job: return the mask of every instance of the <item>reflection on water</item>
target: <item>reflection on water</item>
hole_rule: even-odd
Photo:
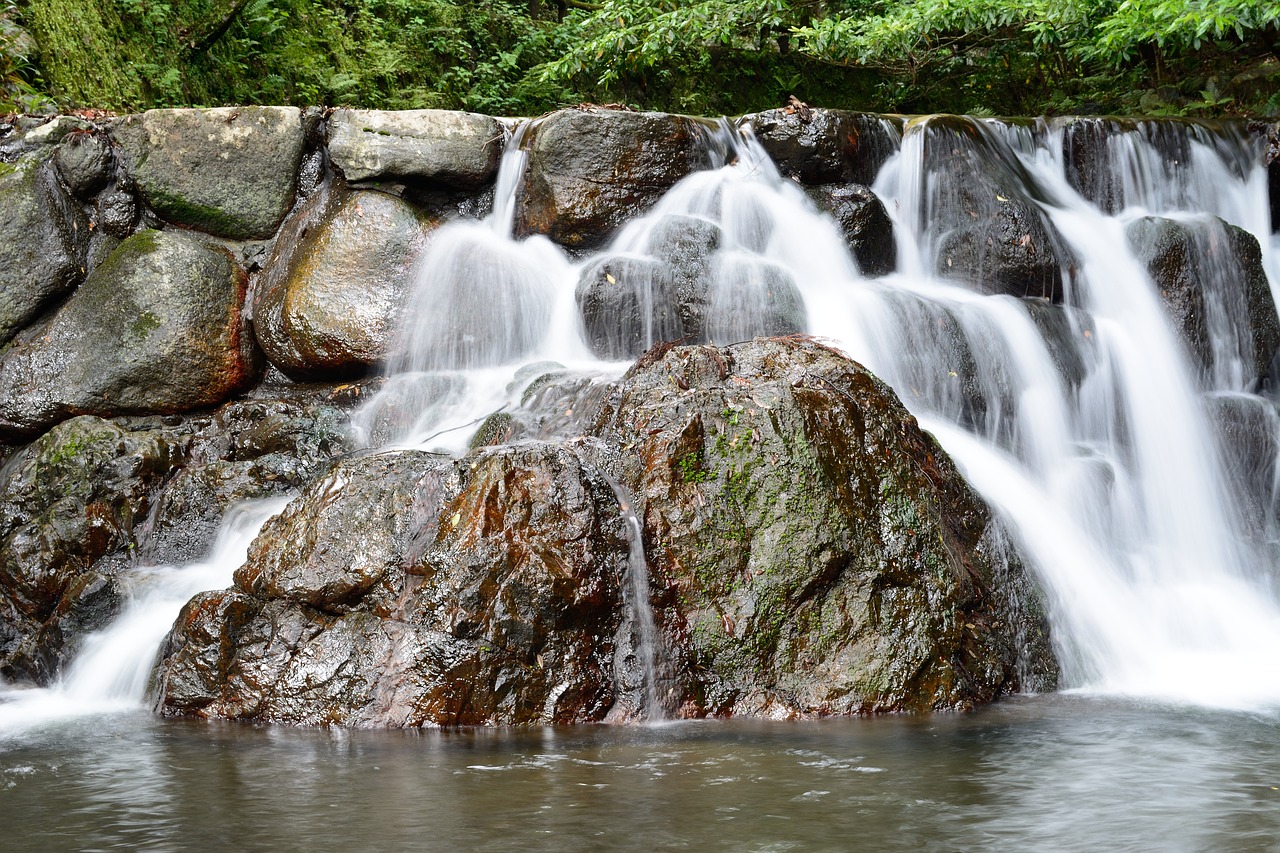
[[[306,730],[155,720],[143,714],[53,724],[0,745],[0,816],[6,851],[66,849],[307,849],[541,851],[654,850],[1128,850],[1280,849],[1280,719],[1059,695],[1013,700],[975,714],[794,724],[698,722],[656,726],[405,732]]]

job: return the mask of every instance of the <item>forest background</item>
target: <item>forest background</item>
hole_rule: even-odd
[[[1280,116],[1280,0],[598,0],[18,0],[0,12],[0,112],[44,112],[88,107],[121,112],[155,107],[242,104],[338,105],[385,109],[450,108],[504,115],[536,115],[563,105],[590,102],[700,114],[734,114],[783,105],[791,95],[814,105],[881,112],[1015,115],[1059,113]]]

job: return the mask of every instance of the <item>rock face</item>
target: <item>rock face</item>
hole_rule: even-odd
[[[0,474],[0,674],[9,679],[47,683],[59,674],[85,634],[104,626],[117,614],[121,602],[120,573],[131,566],[189,562],[209,553],[225,511],[237,501],[280,495],[310,483],[334,455],[350,450],[345,411],[355,399],[337,392],[294,392],[288,397],[236,402],[214,414],[187,418],[144,418],[133,424],[84,416],[65,421],[16,454]]]
[[[924,133],[924,163],[929,189],[924,208],[932,230],[939,235],[933,247],[936,274],[963,282],[981,292],[1040,297],[1060,303],[1072,263],[1066,244],[1031,193],[1035,192],[1035,182],[1005,149],[988,138],[991,131],[973,119],[937,115],[908,126],[908,133]]]
[[[1203,371],[1215,370],[1215,363],[1224,357],[1239,358],[1246,367],[1246,380],[1261,380],[1269,375],[1271,362],[1280,345],[1280,322],[1270,291],[1257,239],[1242,229],[1213,217],[1195,221],[1177,221],[1156,217],[1144,217],[1131,223],[1125,234],[1159,290],[1167,312]],[[1210,332],[1234,345],[1230,354],[1215,353],[1210,344]]]
[[[328,148],[333,162],[350,181],[401,179],[465,188],[474,188],[489,182],[496,173],[505,137],[504,127],[493,117],[471,113],[441,110],[386,111],[336,110],[329,119]]]
[[[55,675],[80,636],[103,626],[116,612],[120,597],[113,577],[136,542],[136,532],[149,516],[153,495],[171,472],[186,460],[190,440],[158,430],[131,431],[94,417],[77,417],[58,426],[21,451],[0,473],[0,671],[6,678],[47,682]]]
[[[665,191],[689,173],[712,165],[704,140],[705,128],[692,118],[656,113],[636,113],[624,111],[565,109],[544,118],[530,131],[529,154],[514,226],[516,235],[544,234],[570,249],[589,249],[603,244],[618,226],[647,211]]]
[[[365,372],[384,357],[413,284],[414,265],[426,243],[429,222],[406,202],[383,192],[334,189],[314,195],[285,228],[258,280],[254,308],[254,326],[258,341],[271,362],[293,376],[337,377]]]
[[[611,661],[625,551],[616,501],[606,483],[567,447],[535,444],[489,450],[460,464],[412,450],[345,461],[264,529],[231,590],[200,595],[182,611],[159,668],[161,712],[315,724],[377,725],[566,723],[601,719],[612,703]]]
[[[70,290],[83,277],[89,236],[89,221],[62,189],[50,168],[28,157],[11,166],[0,164],[0,344],[7,342],[53,300]]]
[[[149,206],[166,221],[222,237],[239,240],[271,237],[293,204],[304,139],[300,110],[292,107],[229,107],[216,109],[153,110],[119,120],[111,129],[123,152],[126,170],[132,175]]]
[[[873,183],[880,168],[897,150],[901,132],[890,120],[882,116],[837,110],[809,109],[802,112],[792,108],[767,111],[744,117],[752,126],[756,138],[769,154],[783,175],[809,185],[854,183],[866,185]]]
[[[655,350],[633,368],[598,414],[595,432],[612,445],[631,447],[622,464],[623,482],[632,490],[643,526],[657,617],[666,640],[672,678],[663,701],[682,717],[708,714],[789,717],[969,706],[1019,688],[1017,634],[1029,638],[1030,669],[1052,684],[1053,668],[1041,617],[1016,611],[1003,596],[1029,585],[1016,561],[1002,578],[999,527],[930,436],[922,432],[886,387],[860,367],[828,349],[799,340],[778,339],[731,346]]]
[[[897,252],[892,221],[881,200],[867,187],[856,184],[828,184],[810,188],[806,191],[819,207],[834,218],[863,275],[870,277],[882,276],[895,271],[897,263]]]
[[[0,434],[25,437],[77,414],[110,415],[135,412],[179,412],[218,404],[255,379],[259,357],[241,317],[247,279],[225,250],[211,248],[196,238],[181,233],[145,231],[128,238],[47,321],[26,331],[0,356]]]
[[[998,527],[943,454],[878,380],[834,351],[803,341],[778,338],[729,347],[658,348],[607,394],[591,429],[601,439],[480,448],[457,462],[413,450],[343,460],[264,529],[230,589],[200,595],[185,607],[166,645],[157,683],[163,713],[311,724],[376,725],[559,723],[625,718],[648,710],[636,705],[636,618],[624,586],[638,582],[620,497],[601,471],[613,468],[634,494],[661,637],[655,683],[658,701],[677,716],[729,715],[800,716],[965,707],[1016,689],[1053,683],[1042,618],[1016,609],[1011,600],[1034,600],[1015,558],[1005,571]],[[1019,661],[1016,639],[1029,643],[1030,659]],[[1035,672],[1040,682],[1019,682],[1019,671]]]

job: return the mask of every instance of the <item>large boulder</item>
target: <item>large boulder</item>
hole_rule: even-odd
[[[620,464],[622,481],[631,491],[642,523],[657,621],[663,634],[670,681],[658,700],[679,716],[732,715],[787,717],[969,707],[1008,692],[1052,684],[1055,672],[1042,614],[1021,609],[1036,598],[1016,556],[1006,554],[1001,528],[932,438],[922,431],[885,384],[835,351],[801,339],[775,339],[718,347],[656,348],[631,370],[600,409],[593,432],[609,444],[628,448]],[[1020,681],[1024,672],[1036,673],[1037,682]]]
[[[19,437],[36,434],[76,414],[110,415],[135,412],[179,412],[216,405],[254,380],[260,358],[242,315],[247,279],[226,250],[210,247],[196,238],[179,232],[143,231],[125,240],[48,320],[22,333],[0,357],[0,434]]]
[[[315,194],[287,225],[257,281],[253,322],[258,342],[272,363],[294,376],[342,376],[367,371],[385,357],[412,288],[414,267],[425,244],[430,222],[402,199],[377,191],[349,191],[335,186]]]
[[[620,225],[648,211],[672,185],[693,171],[710,167],[711,159],[704,126],[693,118],[665,114],[576,108],[561,110],[541,120],[530,131],[528,161],[516,210],[515,235],[545,234],[556,242],[575,250],[590,249],[603,244]]]
[[[304,137],[300,111],[293,107],[230,107],[211,109],[158,109],[116,120],[111,129],[122,150],[124,166],[135,181],[148,205],[164,220],[221,237],[238,240],[267,238],[273,235],[294,202]]]
[[[1049,201],[1032,176],[991,128],[974,119],[952,116],[932,116],[909,123],[907,133],[923,134],[924,195],[918,208],[928,221],[929,233],[938,235],[931,244],[934,270],[939,276],[956,280],[980,292],[1046,298],[1060,303],[1074,263],[1066,243],[1041,206]]]
[[[893,272],[897,265],[897,250],[892,221],[882,201],[867,187],[857,184],[825,184],[807,189],[807,193],[820,209],[833,217],[864,277],[879,277]]]
[[[1174,220],[1158,217],[1143,217],[1128,225],[1126,236],[1160,293],[1165,310],[1203,372],[1225,371],[1223,378],[1233,372],[1229,365],[1214,363],[1223,353],[1216,353],[1211,342],[1211,328],[1219,338],[1234,337],[1230,358],[1238,358],[1245,366],[1244,380],[1261,380],[1268,377],[1271,362],[1280,346],[1280,322],[1263,265],[1259,243],[1252,234],[1213,216],[1190,220]]]
[[[756,138],[773,160],[782,174],[806,184],[853,183],[868,185],[874,182],[881,166],[898,150],[902,130],[886,116],[837,110],[788,107],[744,116],[743,121],[750,122]]]
[[[489,182],[496,173],[506,135],[502,124],[492,117],[473,113],[443,110],[382,111],[336,110],[328,120],[328,148],[332,161],[349,181],[386,180],[405,180],[465,188],[474,188]]]
[[[584,722],[602,719],[613,702],[611,662],[626,551],[618,505],[606,481],[566,446],[533,444],[488,450],[459,463],[413,450],[346,460],[263,529],[232,589],[199,595],[182,611],[164,649],[158,680],[161,713],[313,724],[413,726]]]
[[[120,594],[114,578],[137,544],[139,528],[145,526],[157,492],[170,474],[187,459],[191,439],[157,429],[131,430],[87,415],[64,422],[21,451],[0,472],[0,672],[6,679],[45,683],[55,677],[83,634],[103,626],[118,610]]]
[[[12,165],[0,164],[0,344],[6,343],[52,302],[72,289],[83,276],[90,231],[87,218],[63,190],[50,167],[31,156]]]

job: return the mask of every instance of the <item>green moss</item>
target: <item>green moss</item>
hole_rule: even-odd
[[[143,311],[131,325],[130,332],[135,338],[144,339],[153,331],[157,329],[162,325],[162,321],[153,313],[149,311]]]
[[[151,207],[166,220],[203,231],[207,233],[235,240],[250,239],[255,236],[253,225],[243,218],[221,208],[192,201],[178,195],[160,190],[149,190],[147,194],[147,200]]]

